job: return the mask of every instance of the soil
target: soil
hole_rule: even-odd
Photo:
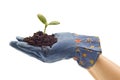
[[[41,31],[39,31],[35,33],[34,32],[33,36],[25,37],[23,41],[24,41],[31,45],[36,46],[42,47],[43,46],[48,46],[52,47],[53,44],[57,42],[57,37],[56,39],[54,34],[51,35],[45,34]]]

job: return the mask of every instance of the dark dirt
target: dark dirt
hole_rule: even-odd
[[[51,35],[45,34],[41,31],[39,31],[35,33],[34,32],[33,36],[28,37],[24,38],[24,40],[22,41],[24,41],[31,45],[36,46],[42,47],[43,46],[48,46],[52,47],[53,44],[57,42],[57,38],[55,38],[54,34]]]

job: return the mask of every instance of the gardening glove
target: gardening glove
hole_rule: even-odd
[[[97,59],[101,53],[101,51],[99,39],[98,37],[92,36],[78,35],[74,33],[56,33],[54,34],[57,39],[57,42],[56,43],[51,46],[53,47],[46,46],[42,47],[38,47],[30,45],[22,40],[25,39],[21,37],[17,37],[15,38],[19,41],[14,41],[10,42],[10,45],[15,48],[26,53],[27,54],[32,56],[44,62],[50,63],[58,61],[63,59],[67,59],[74,58],[77,62],[80,65],[85,68],[88,68],[94,65],[97,60]]]

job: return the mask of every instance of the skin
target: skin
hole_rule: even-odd
[[[120,67],[111,61],[104,57],[105,56],[100,55],[97,61],[94,66],[93,66],[88,69],[87,69],[91,75],[96,79],[94,80],[120,80]]]

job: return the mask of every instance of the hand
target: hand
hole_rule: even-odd
[[[79,64],[84,67],[87,68],[93,65],[97,59],[99,55],[101,52],[100,44],[99,42],[99,38],[97,37],[91,36],[77,35],[73,33],[55,33],[55,36],[57,39],[58,40],[57,43],[53,44],[52,47],[47,46],[45,47],[37,47],[27,44],[29,43],[23,42],[23,38],[21,37],[19,37],[15,38],[19,41],[14,41],[10,42],[10,45],[15,48],[26,53],[27,54],[32,56],[44,62],[46,62],[50,63],[58,61],[64,59],[75,58],[73,59],[77,60],[78,64]]]

